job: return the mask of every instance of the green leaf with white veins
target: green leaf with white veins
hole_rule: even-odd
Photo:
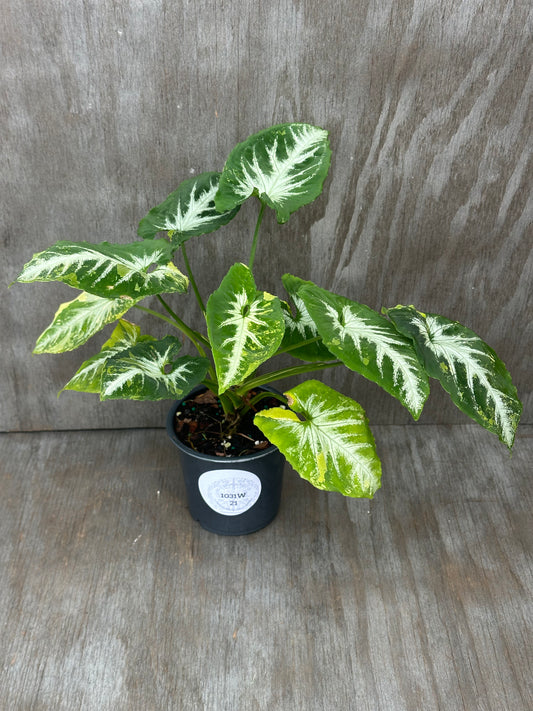
[[[285,393],[291,410],[278,407],[261,411],[254,417],[254,422],[271,442],[277,446],[300,476],[319,489],[341,492],[344,496],[371,498],[380,486],[381,474],[381,465],[375,449],[375,443],[364,412],[358,403],[318,381],[312,380],[303,383]]]
[[[109,358],[122,352],[126,349],[136,344],[140,339],[147,340],[154,340],[151,336],[140,336],[140,327],[124,319],[120,319],[108,340],[104,344],[99,352],[84,362],[62,390],[71,390],[90,393],[100,393],[102,375],[105,363]]]
[[[212,346],[217,375],[221,393],[232,386],[240,383],[276,352],[282,340],[284,331],[284,321],[279,300],[275,296],[257,290],[250,268],[239,262],[232,266],[219,287],[210,297],[207,304],[206,313],[209,339]]]
[[[26,265],[17,279],[18,282],[59,281],[101,297],[110,298],[127,296],[136,299],[161,293],[186,292],[189,280],[175,266],[171,261],[173,248],[165,239],[156,240],[119,245],[114,245],[106,242],[98,243],[61,241],[34,256]]]
[[[429,385],[427,376],[409,338],[399,333],[390,322],[378,313],[366,306],[314,286],[303,286],[298,293],[305,304],[327,348],[348,367],[381,386],[390,394],[398,399],[411,413],[414,419],[418,419],[429,393]]]
[[[176,357],[182,345],[179,340],[172,336],[168,336],[158,341],[153,340],[139,343],[106,360],[103,370],[100,395],[101,400],[119,399],[148,400],[178,399],[184,396],[204,379],[210,363],[204,358],[186,356]]]
[[[122,317],[138,301],[128,297],[109,299],[99,297],[83,292],[74,300],[61,305],[55,315],[53,321],[38,339],[33,352],[37,354],[46,353],[60,353],[73,350],[80,346],[106,325]]]
[[[314,322],[310,316],[304,303],[298,295],[298,290],[306,285],[312,285],[312,283],[286,273],[282,278],[283,285],[289,294],[294,305],[293,311],[286,303],[282,302],[283,313],[285,321],[285,334],[281,345],[282,349],[289,348],[291,355],[305,361],[311,362],[332,360],[335,358],[322,342]],[[317,341],[295,348],[295,345],[316,337]]]
[[[385,311],[400,332],[411,338],[430,377],[438,379],[457,407],[486,429],[496,434],[508,447],[512,447],[522,408],[516,389],[504,364],[492,349],[472,331],[459,323],[436,314],[426,314],[418,311],[413,307],[398,306]]]
[[[160,204],[152,209],[139,223],[138,232],[140,237],[152,239],[160,230],[169,232],[174,247],[178,247],[193,236],[209,233],[228,223],[238,212],[239,206],[221,213],[216,210],[214,200],[219,185],[220,173],[214,172],[207,172],[185,181]]]
[[[219,211],[231,210],[255,193],[263,202],[276,211],[278,223],[283,223],[287,221],[291,213],[314,200],[320,193],[329,168],[331,153],[328,141],[328,131],[308,124],[294,123],[278,125],[255,134],[236,146],[228,157],[222,173],[218,192],[215,198],[215,205]]]

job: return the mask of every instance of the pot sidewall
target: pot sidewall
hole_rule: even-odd
[[[273,444],[263,451],[240,457],[217,457],[200,453],[185,445],[178,437],[174,428],[175,415],[184,400],[206,389],[200,385],[182,399],[174,403],[168,413],[166,427],[168,435],[178,449],[185,483],[189,508],[192,517],[206,530],[223,535],[243,535],[255,532],[267,526],[277,515],[280,503],[285,458]],[[252,495],[254,502],[247,500]]]

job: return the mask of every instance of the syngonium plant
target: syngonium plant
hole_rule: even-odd
[[[282,277],[286,300],[257,289],[253,269],[260,226],[266,206],[274,210],[279,224],[285,223],[294,211],[318,198],[328,171],[331,153],[326,130],[302,123],[276,125],[252,136],[232,149],[222,172],[208,172],[186,180],[139,222],[138,234],[142,240],[126,244],[61,241],[34,256],[18,277],[17,282],[60,281],[82,291],[74,300],[61,305],[52,322],[37,341],[34,353],[60,353],[78,348],[109,323],[117,324],[100,351],[84,362],[63,389],[100,394],[101,401],[121,398],[137,400],[181,399],[200,383],[221,399],[228,429],[249,406],[248,391],[288,377],[343,366],[378,384],[401,402],[417,420],[429,394],[429,378],[438,380],[457,407],[512,448],[522,407],[503,361],[474,332],[455,321],[402,305],[378,311],[291,274]],[[381,466],[363,408],[357,402],[317,380],[307,380],[285,392],[285,404],[260,411],[253,421],[270,441],[277,446],[298,474],[316,487],[354,497],[371,497],[380,486]],[[242,203],[254,195],[259,200],[259,211],[248,263],[234,263],[205,304],[191,271],[185,245],[188,240],[217,230],[235,217]],[[140,333],[140,328],[123,317],[136,308],[168,323],[193,343],[198,355],[179,355],[183,343],[175,334],[159,339]],[[166,296],[186,293],[189,282],[205,318],[206,330],[196,329],[185,323]],[[275,369],[258,368],[280,353],[292,355],[296,364]],[[147,298],[156,299],[158,310],[140,304]],[[172,261],[179,253],[188,277]]]

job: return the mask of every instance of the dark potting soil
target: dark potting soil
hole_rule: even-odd
[[[220,457],[245,456],[264,449],[271,444],[265,436],[252,422],[256,413],[263,409],[280,406],[280,401],[274,397],[265,397],[251,407],[238,424],[224,423],[224,412],[219,399],[209,390],[181,402],[175,417],[174,426],[177,436],[184,444],[201,453]],[[254,390],[248,394],[249,400],[260,391]]]

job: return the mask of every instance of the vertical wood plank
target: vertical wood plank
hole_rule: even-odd
[[[7,285],[33,253],[61,238],[131,241],[140,218],[184,179],[204,170],[219,169],[233,144],[260,128],[279,121],[306,120],[329,128],[334,152],[332,172],[322,197],[279,229],[271,215],[266,218],[257,261],[257,278],[263,287],[280,293],[279,275],[289,270],[377,308],[405,302],[461,320],[478,332],[500,353],[514,375],[526,406],[524,422],[531,419],[530,356],[533,336],[530,321],[532,269],[531,148],[533,11],[529,2],[506,0],[375,2],[302,3],[291,0],[259,4],[218,0],[97,3],[58,0],[45,7],[34,0],[4,0],[1,36],[4,59],[0,119],[4,128],[2,190],[4,198],[0,276]],[[71,289],[48,285],[16,286],[5,293],[0,305],[2,332],[1,429],[39,429],[160,425],[165,406],[112,403],[104,408],[93,399],[66,392],[58,402],[51,396],[105,337],[65,356],[30,358],[31,346],[61,302],[72,298]],[[248,253],[256,206],[250,205],[222,232],[189,243],[201,289],[211,291],[231,264]],[[328,380],[361,399],[375,422],[407,423],[407,415],[378,390],[352,377],[327,375]],[[427,407],[427,423],[465,421],[438,392]],[[190,298],[176,304],[187,320],[200,318]]]

